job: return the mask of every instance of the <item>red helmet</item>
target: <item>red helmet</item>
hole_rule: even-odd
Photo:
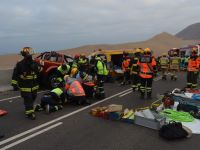
[[[80,56],[80,54],[76,54],[74,57],[74,59],[78,59]]]
[[[169,95],[165,95],[162,100],[163,104],[165,108],[169,108],[174,105],[174,101]]]

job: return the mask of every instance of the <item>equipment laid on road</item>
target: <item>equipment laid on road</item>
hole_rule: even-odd
[[[3,116],[7,114],[7,111],[0,109],[0,116]]]

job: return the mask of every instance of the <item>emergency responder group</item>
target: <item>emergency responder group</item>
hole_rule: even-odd
[[[67,80],[70,78],[76,79],[80,78],[83,82],[89,79],[89,75],[91,75],[90,79],[95,83],[94,88],[95,93],[97,98],[104,98],[105,96],[104,84],[105,78],[108,74],[107,65],[104,59],[97,55],[93,56],[90,60],[83,54],[79,55],[75,55],[74,59],[72,64],[63,64],[57,67],[55,73],[56,77],[56,81],[53,88],[41,98],[41,102],[34,107],[34,102],[37,96],[37,92],[39,88],[38,78],[43,67],[42,65],[38,64],[32,59],[33,51],[31,47],[25,47],[20,51],[23,58],[20,62],[17,63],[14,69],[12,79],[12,84],[15,89],[19,89],[21,93],[21,97],[24,99],[25,115],[30,119],[35,120],[35,111],[45,110],[48,112],[53,112],[62,109],[67,100],[68,99],[65,98],[69,96],[69,92],[66,91],[67,88],[65,88]],[[196,88],[199,69],[200,59],[197,54],[197,50],[193,49],[190,57],[186,57],[183,59],[179,57],[177,51],[170,55],[164,54],[156,60],[150,48],[136,48],[135,53],[131,56],[126,52],[123,53],[122,68],[124,74],[123,79],[121,85],[132,84],[132,90],[140,92],[141,98],[148,97],[146,98],[151,98],[152,92],[152,87],[153,79],[156,75],[158,70],[161,70],[162,80],[167,80],[167,76],[169,75],[173,81],[178,80],[177,73],[181,68],[187,68],[187,88]],[[80,87],[78,86],[71,90],[77,91]]]
[[[67,92],[65,87],[68,77],[74,78],[80,78],[84,81],[88,80],[89,68],[89,61],[87,57],[83,54],[81,55],[77,55],[74,57],[74,61],[72,65],[67,64],[63,64],[57,67],[55,71],[55,75],[56,79],[54,79],[55,83],[52,88],[49,92],[44,94],[41,100],[40,104],[33,106],[37,96],[37,92],[39,88],[39,79],[40,71],[42,71],[43,66],[35,62],[32,57],[33,51],[31,47],[25,47],[21,49],[21,54],[23,57],[23,59],[17,63],[14,69],[11,83],[14,88],[14,90],[19,89],[21,93],[21,96],[24,100],[25,113],[26,117],[32,120],[36,119],[35,112],[36,111],[46,110],[46,112],[53,112],[59,110],[63,108],[63,104],[67,102],[66,95],[70,93]],[[101,99],[105,97],[104,85],[104,81],[105,77],[108,73],[107,67],[103,60],[98,56],[94,56],[93,72],[93,76],[91,79],[95,84],[94,88],[96,96]],[[78,86],[73,89],[71,87],[71,91],[77,91]]]

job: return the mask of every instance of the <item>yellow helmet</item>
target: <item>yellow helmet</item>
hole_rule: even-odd
[[[30,47],[25,47],[23,48],[22,48],[20,52],[22,56],[27,56],[35,54],[34,53],[33,49]]]
[[[75,76],[78,72],[78,69],[76,68],[72,68],[71,72],[71,76]]]
[[[151,53],[151,52],[150,48],[145,48],[144,51],[144,53]]]
[[[141,51],[138,47],[135,51],[137,53],[141,53]]]
[[[164,56],[164,57],[168,55],[165,53],[163,53],[162,56]]]
[[[196,48],[192,48],[192,53],[197,53],[197,49]]]

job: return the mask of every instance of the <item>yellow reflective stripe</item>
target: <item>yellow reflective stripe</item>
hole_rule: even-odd
[[[36,86],[32,88],[21,88],[19,89],[23,92],[29,92],[39,89],[39,85],[37,86]]]
[[[31,75],[33,76],[30,75],[28,76],[20,76],[20,78],[25,80],[30,79],[36,79],[37,77],[37,75]]]
[[[29,114],[34,113],[34,110],[29,110],[25,111],[25,114]]]
[[[16,84],[19,83],[15,80],[12,80],[11,82],[12,84]]]

